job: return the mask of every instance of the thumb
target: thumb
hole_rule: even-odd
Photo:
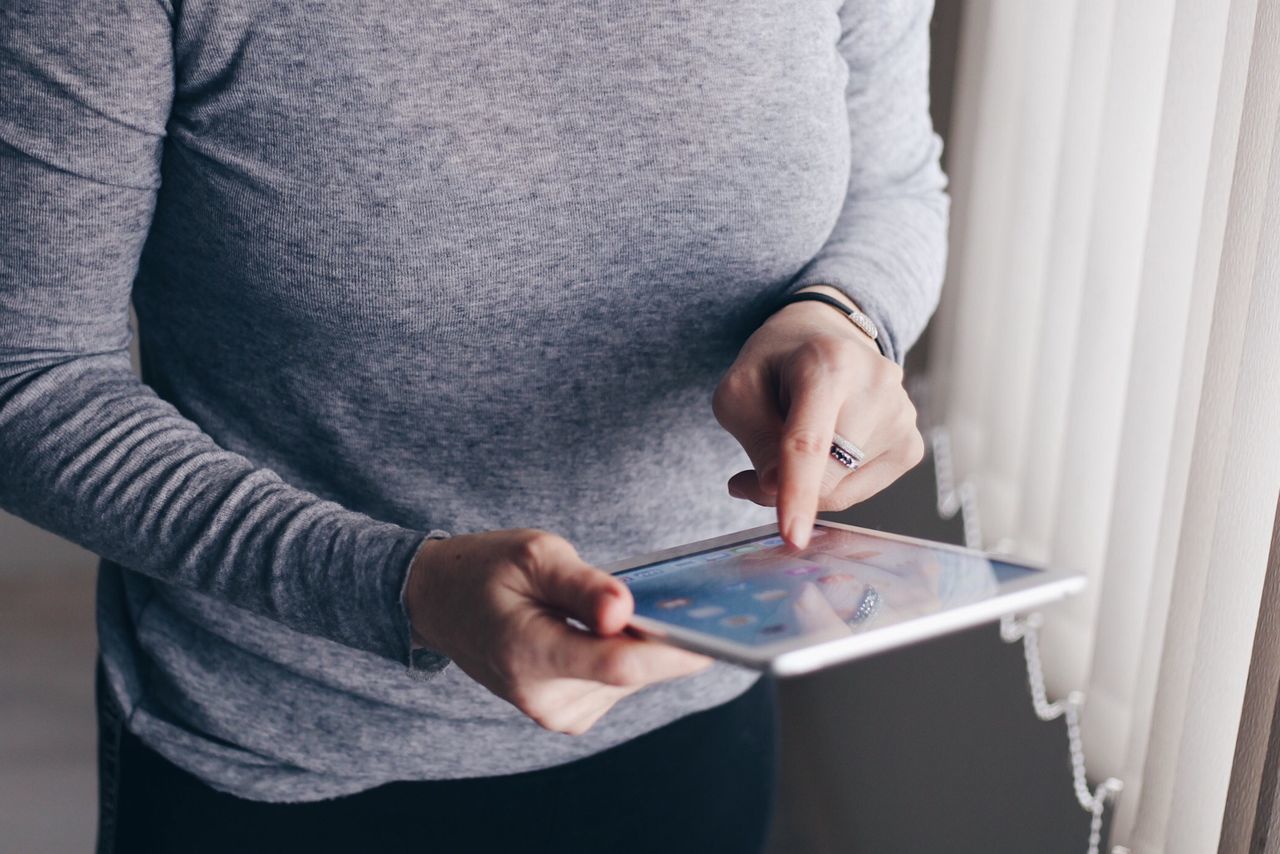
[[[744,470],[733,475],[728,482],[728,490],[730,495],[735,498],[749,500],[763,506],[776,506],[776,482],[772,490],[764,488],[761,475],[754,470]]]
[[[607,573],[580,560],[575,557],[537,564],[529,570],[537,596],[542,603],[583,623],[599,634],[608,636],[620,633],[628,623],[634,611],[634,602],[629,589],[620,581]]]
[[[778,490],[779,461],[783,432],[783,423],[777,415],[770,413],[763,413],[756,416],[749,426],[745,425],[733,434],[745,451],[753,466],[749,479],[740,474],[730,481],[731,491],[743,493],[743,497],[765,504],[772,505]]]
[[[713,411],[720,424],[738,441],[750,460],[756,476],[747,481],[740,477],[730,483],[730,490],[734,495],[764,503],[759,496],[776,494],[778,486],[777,470],[785,425],[777,397],[776,381],[769,370],[731,370],[717,388],[713,401]]]

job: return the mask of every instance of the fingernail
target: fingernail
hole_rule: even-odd
[[[783,535],[786,540],[798,549],[802,549],[807,546],[809,538],[809,526],[805,525],[799,518],[794,517],[789,519],[784,523],[783,530]]]

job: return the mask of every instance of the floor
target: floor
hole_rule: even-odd
[[[95,737],[92,692],[92,674],[96,645],[93,608],[93,575],[87,572],[0,579],[0,854],[67,854],[92,851],[96,825]]]

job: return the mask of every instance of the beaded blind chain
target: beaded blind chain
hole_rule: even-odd
[[[1038,719],[1047,722],[1063,717],[1066,725],[1073,787],[1078,804],[1091,816],[1087,853],[1099,854],[1103,821],[1106,809],[1124,787],[1120,779],[1108,778],[1090,791],[1080,730],[1080,718],[1085,699],[1083,692],[1072,690],[1064,700],[1052,702],[1048,700],[1039,649],[1039,630],[1044,619],[1038,612],[1022,617],[1004,617],[1000,625],[1000,638],[1007,643],[1022,643],[1032,704]],[[945,518],[953,518],[958,511],[962,514],[966,547],[982,549],[982,542],[975,488],[967,482],[957,486],[954,482],[948,434],[943,428],[936,428],[929,433],[936,473],[938,513]],[[1111,854],[1129,854],[1128,849],[1115,845]]]
[[[1033,707],[1039,720],[1049,722],[1061,717],[1065,719],[1075,797],[1082,808],[1091,814],[1087,854],[1098,854],[1101,841],[1101,831],[1106,806],[1122,791],[1123,783],[1114,777],[1108,778],[1091,791],[1087,780],[1085,759],[1080,731],[1080,713],[1084,703],[1084,693],[1072,690],[1063,701],[1050,702],[1047,697],[1038,644],[1038,633],[1043,621],[1040,613],[1033,613],[1023,618],[1003,617],[1000,628],[1001,639],[1008,643],[1022,641]],[[1118,846],[1112,854],[1121,854],[1122,850]]]

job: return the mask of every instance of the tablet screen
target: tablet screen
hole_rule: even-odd
[[[871,628],[929,615],[997,595],[1001,584],[1037,574],[1038,570],[966,553],[818,525],[807,548],[795,553],[775,534],[635,568],[616,574],[632,590],[637,614],[753,647],[808,635],[854,634]]]

